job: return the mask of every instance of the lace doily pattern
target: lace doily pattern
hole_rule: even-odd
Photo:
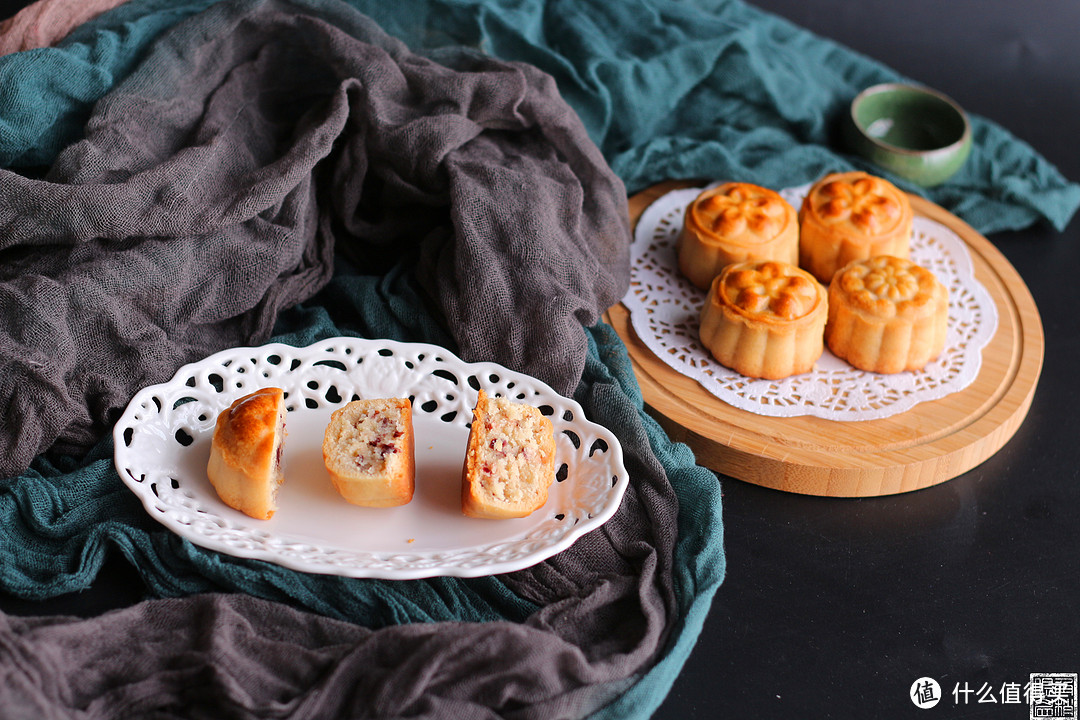
[[[825,350],[813,371],[777,381],[752,379],[718,364],[698,339],[699,316],[707,295],[680,275],[675,247],[682,228],[685,209],[704,188],[698,187],[670,191],[646,208],[636,226],[632,247],[631,283],[624,300],[635,332],[657,357],[678,372],[695,380],[714,396],[738,408],[763,415],[786,417],[806,415],[841,421],[857,421],[881,418],[907,411],[916,404],[940,398],[964,389],[978,377],[983,349],[997,330],[997,309],[987,290],[975,278],[971,257],[962,239],[948,227],[925,217],[915,216],[910,260],[932,271],[949,290],[949,312],[946,351],[920,371],[885,375],[860,371]],[[781,195],[798,209],[808,189],[809,185],[781,190]]]
[[[491,363],[466,363],[444,349],[432,345],[352,338],[335,338],[302,348],[279,344],[227,350],[180,369],[171,381],[140,390],[114,428],[115,466],[123,482],[138,496],[152,517],[198,545],[236,556],[261,559],[306,572],[399,579],[444,575],[470,577],[511,571],[530,566],[570,546],[579,537],[607,521],[616,512],[629,482],[619,441],[608,429],[587,420],[581,407],[538,380]],[[294,480],[289,475],[297,459],[312,466],[312,476],[321,460],[320,440],[330,411],[360,397],[408,397],[412,399],[417,439],[417,494],[432,471],[448,484],[460,482],[460,468],[478,390],[538,406],[555,428],[557,474],[546,505],[527,519],[500,521],[475,520],[460,515],[460,485],[438,490],[443,499],[409,503],[396,517],[381,509],[355,508],[340,498],[306,497],[297,507],[286,507],[283,501],[273,520],[257,522],[220,504],[204,473],[216,417],[235,399],[267,385],[284,388],[288,409],[284,492]],[[386,536],[394,534],[401,537],[398,549]]]

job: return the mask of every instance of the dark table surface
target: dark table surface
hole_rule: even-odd
[[[915,717],[1028,718],[1027,705],[1003,702],[1002,689],[1027,682],[1032,673],[1080,673],[1080,528],[1075,515],[1080,499],[1080,423],[1073,418],[1080,403],[1080,319],[1080,220],[1075,219],[1063,233],[1046,226],[989,236],[1030,288],[1041,315],[1046,345],[1041,378],[1027,419],[1003,449],[976,468],[942,485],[898,496],[851,500],[797,496],[722,477],[728,570],[696,646],[656,718],[896,718]],[[953,97],[970,112],[993,120],[1039,151],[1071,180],[1080,180],[1080,1],[1042,0],[1027,5],[1006,0],[761,0],[755,4],[853,48]],[[112,558],[89,591],[38,603],[0,595],[0,609],[8,613],[93,615],[143,598],[142,582],[122,558]],[[919,710],[908,697],[913,683],[924,676],[938,680],[943,698],[933,710]],[[8,17],[27,2],[0,2],[0,16]]]

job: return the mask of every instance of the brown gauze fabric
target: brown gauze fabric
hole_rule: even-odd
[[[298,4],[268,1],[218,4],[163,36],[137,70],[96,106],[83,139],[62,151],[44,177],[0,170],[0,477],[21,473],[43,450],[80,451],[105,435],[136,389],[171,377],[180,365],[230,346],[258,344],[269,337],[279,311],[313,295],[331,277],[335,247],[359,259],[415,247],[418,277],[466,361],[495,361],[537,377],[571,395],[584,367],[587,327],[626,292],[629,274],[626,192],[548,76],[527,65],[503,62],[458,48],[422,58],[344,5],[330,23]]]

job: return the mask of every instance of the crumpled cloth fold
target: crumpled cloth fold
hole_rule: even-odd
[[[312,296],[332,274],[335,247],[363,258],[377,271],[380,254],[416,247],[420,277],[466,360],[497,360],[571,394],[581,375],[586,343],[582,330],[624,294],[629,279],[626,193],[549,77],[527,65],[506,63],[465,50],[442,50],[438,62],[416,55],[347,6],[328,3],[324,18],[310,7],[270,1],[221,3],[166,35],[128,79],[97,103],[83,138],[63,150],[41,180],[0,169],[0,287],[0,359],[9,369],[0,380],[0,404],[7,410],[0,438],[0,477],[22,472],[34,456],[51,448],[82,452],[105,433],[137,388],[165,380],[182,364],[222,348],[265,341],[280,310]]]
[[[522,623],[501,621],[473,624],[413,623],[382,632],[242,594],[202,594],[183,599],[154,599],[88,620],[0,616],[0,692],[6,720],[67,717],[92,718],[303,718],[310,719],[358,717],[464,718],[578,717],[583,709],[609,703],[630,683],[603,684],[610,670],[596,657],[607,650],[617,664],[619,647],[637,640],[610,637],[610,648],[565,644],[553,652],[552,633],[541,616]],[[572,692],[553,694],[560,684],[574,686]]]
[[[882,174],[879,168],[848,153],[837,139],[838,124],[855,94],[872,84],[905,80],[919,83],[870,58],[739,0],[693,3],[679,1],[525,0],[513,3],[472,0],[351,0],[351,4],[413,48],[468,45],[498,58],[528,62],[549,74],[631,194],[659,181],[685,178],[738,179],[778,188],[808,183],[826,172],[859,168]],[[81,135],[89,105],[129,72],[148,36],[205,8],[212,0],[130,0],[97,20],[74,30],[67,43],[49,56],[56,69],[46,81],[27,68],[43,61],[37,58],[12,59],[11,72],[23,81],[0,96],[0,164],[39,165]],[[1080,209],[1080,184],[1064,176],[1026,142],[987,117],[971,115],[974,143],[971,157],[960,172],[943,185],[927,190],[891,176],[904,189],[927,197],[986,234],[1044,223],[1061,230]],[[35,111],[42,95],[53,98],[53,107],[46,118]],[[56,77],[68,80],[57,88]]]

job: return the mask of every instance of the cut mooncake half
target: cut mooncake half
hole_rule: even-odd
[[[286,411],[283,391],[279,388],[263,388],[238,399],[218,416],[211,444],[211,452],[207,468],[208,477],[217,494],[227,505],[256,519],[269,519],[277,509],[276,494],[283,480],[282,463],[282,451],[285,434]]]
[[[411,402],[406,398],[357,399],[336,410],[332,415],[325,432],[322,450],[324,462],[335,488],[351,504],[368,507],[393,507],[409,503],[413,496],[415,481],[415,454]]]
[[[481,389],[474,409],[462,474],[462,512],[469,517],[495,519],[527,517],[546,503],[550,486],[555,476],[555,442],[552,422],[535,407],[503,398],[491,398]]]

